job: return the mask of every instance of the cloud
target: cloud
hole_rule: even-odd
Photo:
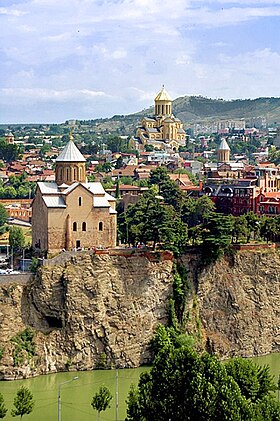
[[[280,26],[275,26],[280,14],[280,1],[272,0],[167,0],[15,0],[13,5],[0,8],[0,58],[1,62],[0,75],[1,103],[6,115],[15,113],[34,113],[39,121],[44,109],[57,119],[57,107],[60,106],[60,117],[65,113],[65,118],[92,110],[91,119],[106,114],[131,112],[150,105],[163,82],[173,97],[189,94],[196,94],[231,97],[257,95],[274,91],[275,96],[279,90],[276,79],[271,73],[278,74],[278,63]],[[19,110],[14,107],[16,102],[22,105]]]
[[[76,90],[72,89],[66,90],[56,90],[37,88],[32,89],[26,88],[2,88],[0,91],[0,101],[5,101],[5,98],[9,98],[10,101],[33,101],[38,102],[51,101],[55,102],[76,101],[81,101],[94,98],[101,97],[105,97],[110,98],[110,96],[104,92],[100,91],[94,91],[86,89]]]

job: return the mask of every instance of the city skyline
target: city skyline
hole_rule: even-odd
[[[218,1],[180,0],[171,1],[147,0],[62,0],[58,2],[51,0],[2,0],[0,5],[1,41],[0,56],[1,60],[0,81],[0,123],[61,122],[70,119],[92,119],[136,112],[152,105],[154,97],[164,83],[172,99],[186,95],[199,95],[215,98],[229,99],[280,96],[279,74],[280,70],[280,0],[222,0]]]

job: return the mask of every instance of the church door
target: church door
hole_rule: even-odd
[[[77,249],[81,247],[81,243],[80,240],[76,240],[76,247]]]

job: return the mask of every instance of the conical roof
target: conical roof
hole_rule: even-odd
[[[223,139],[220,144],[218,150],[230,150],[230,148],[228,144],[225,139]]]
[[[164,84],[161,90],[155,98],[155,101],[172,101],[171,97],[169,95],[165,89]]]
[[[85,162],[86,160],[77,147],[73,141],[71,137],[68,143],[67,143],[65,147],[60,154],[56,159],[56,162]]]

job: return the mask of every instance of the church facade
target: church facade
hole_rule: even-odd
[[[32,245],[35,249],[55,253],[65,250],[99,247],[114,247],[116,243],[117,222],[116,217],[117,213],[115,209],[116,199],[108,194],[99,182],[87,182],[86,175],[85,159],[71,139],[56,160],[55,182],[38,182],[35,196],[32,206]]]
[[[173,115],[172,108],[172,100],[163,86],[161,90],[155,98],[154,116],[143,118],[141,125],[137,128],[135,137],[132,139],[135,145],[135,148],[141,151],[144,151],[146,145],[150,145],[159,150],[173,151],[177,152],[180,146],[185,146],[186,140],[186,133],[183,127],[183,123]]]

